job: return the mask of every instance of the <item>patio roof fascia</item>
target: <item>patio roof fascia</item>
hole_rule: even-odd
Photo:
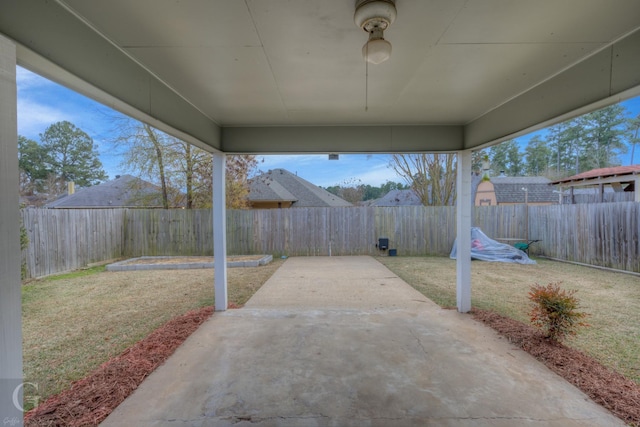
[[[221,132],[222,148],[224,152],[237,154],[250,153],[255,154],[346,153],[395,153],[432,152],[454,152],[464,148],[464,130],[462,126],[412,125],[394,125],[360,126],[299,126],[223,127]]]

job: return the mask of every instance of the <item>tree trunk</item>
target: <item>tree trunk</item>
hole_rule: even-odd
[[[192,156],[191,147],[189,143],[184,143],[185,148],[186,180],[186,209],[192,209],[193,207],[194,192],[193,189],[194,160]]]
[[[154,146],[156,153],[158,164],[158,168],[160,176],[161,187],[162,191],[162,200],[164,209],[169,209],[168,196],[168,192],[166,183],[166,179],[163,160],[162,149],[161,145],[156,136],[154,131],[148,124],[144,124],[144,128]]]

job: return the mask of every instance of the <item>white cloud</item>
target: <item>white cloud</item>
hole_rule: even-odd
[[[357,177],[362,183],[366,185],[379,186],[383,184],[388,181],[399,182],[404,183],[403,178],[399,176],[390,168],[385,165],[379,165],[374,168],[365,172],[359,174]]]
[[[16,69],[16,80],[18,91],[21,92],[27,91],[32,89],[36,89],[48,86],[52,86],[56,84],[47,79],[36,74],[28,70],[18,66]]]
[[[18,133],[31,138],[35,138],[53,123],[67,119],[68,121],[68,114],[54,107],[42,103],[19,97],[17,104]]]
[[[37,139],[39,134],[43,132],[50,124],[63,120],[68,119],[69,114],[54,105],[59,101],[52,99],[48,90],[56,88],[56,84],[38,75],[20,67],[16,67],[17,99],[18,134]]]

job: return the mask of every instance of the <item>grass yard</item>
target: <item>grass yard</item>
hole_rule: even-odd
[[[82,378],[103,363],[132,345],[169,320],[190,310],[214,304],[213,273],[212,269],[182,270],[162,270],[107,272],[100,267],[33,281],[23,287],[23,338],[25,379],[38,385],[39,396],[41,400],[66,388],[74,381]],[[243,305],[284,262],[278,259],[264,266],[253,268],[228,268],[228,302],[238,305]]]
[[[584,352],[611,368],[640,384],[640,277],[569,264],[545,260],[537,260],[538,265],[526,265],[473,261],[472,266],[472,303],[474,307],[490,310],[523,322],[529,323],[528,313],[530,306],[527,296],[530,286],[535,283],[543,285],[552,282],[562,282],[562,288],[579,290],[576,294],[581,303],[581,310],[590,314],[586,321],[592,326],[581,329],[577,336],[567,340],[566,344]],[[376,258],[409,284],[441,306],[456,306],[456,261],[448,258],[434,257],[380,257]]]

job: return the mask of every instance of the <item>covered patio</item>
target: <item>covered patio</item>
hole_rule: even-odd
[[[351,257],[301,257],[288,259],[242,309],[217,313],[200,327],[163,366],[159,368],[100,425],[105,427],[166,425],[213,426],[492,426],[532,425],[565,427],[592,426],[622,427],[624,423],[596,404],[580,391],[488,328],[453,310],[443,310],[370,256]]]
[[[393,47],[391,58],[378,65],[363,61],[362,46],[371,37],[354,23],[355,8],[370,1],[201,0],[175,1],[9,0],[0,2],[0,206],[0,300],[0,415],[21,416],[11,397],[22,381],[16,96],[16,65],[20,65],[167,132],[214,153],[214,254],[226,254],[224,168],[226,154],[323,153],[457,153],[458,311],[467,312],[471,306],[470,243],[471,211],[471,151],[494,144],[636,95],[640,94],[640,4],[634,0],[619,0],[613,8],[609,0],[536,1],[397,1],[397,18],[383,33]],[[216,310],[227,309],[225,259],[216,255],[215,282]]]

